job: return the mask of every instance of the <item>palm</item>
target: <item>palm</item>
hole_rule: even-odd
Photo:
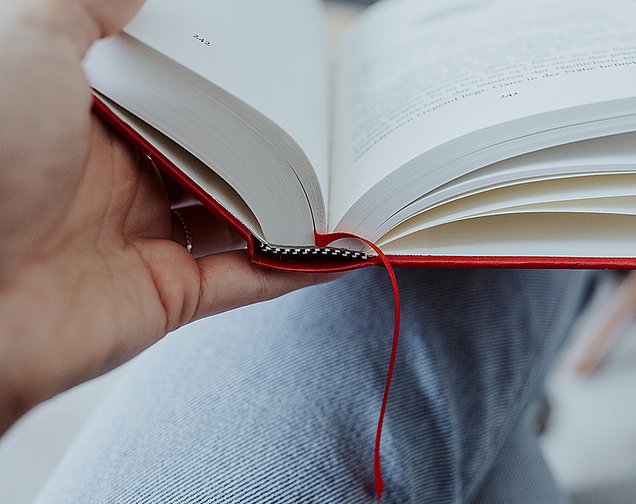
[[[56,274],[55,284],[61,287],[80,275],[85,282],[108,271],[111,278],[127,284],[109,286],[110,296],[122,299],[123,291],[135,295],[125,303],[111,303],[111,318],[129,324],[135,320],[145,320],[144,332],[166,331],[166,314],[160,312],[173,307],[151,301],[166,298],[165,285],[160,280],[165,274],[163,268],[178,263],[180,268],[196,272],[194,261],[182,248],[172,242],[169,208],[162,186],[153,171],[141,165],[139,156],[90,115],[90,89],[84,77],[76,48],[68,42],[66,32],[54,36],[36,31],[22,43],[33,64],[26,66],[9,50],[4,61],[14,78],[0,83],[0,93],[25,97],[17,103],[13,129],[6,129],[0,134],[0,159],[9,159],[0,176],[0,208],[3,218],[3,235],[13,237],[0,246],[0,279],[8,282],[35,267],[56,264],[47,274]],[[18,131],[28,131],[30,148],[3,153],[1,147],[20,140],[11,137]],[[14,35],[25,31],[24,27],[12,26],[4,32],[7,49]],[[136,315],[126,320],[120,306],[135,307]],[[106,300],[92,304],[93,310],[105,315]],[[59,306],[68,306],[67,300],[59,299]],[[170,320],[172,326],[183,320]]]
[[[180,303],[170,299],[198,293],[199,273],[197,264],[185,248],[171,240],[172,232],[169,204],[162,183],[152,166],[94,118],[92,125],[88,158],[82,171],[82,180],[56,231],[56,241],[63,240],[85,259],[85,278],[106,276],[112,301],[112,319],[140,332],[156,336],[188,321],[194,316],[194,305],[184,313]],[[104,299],[98,309],[104,311]]]
[[[200,278],[198,265],[184,248],[170,240],[170,219],[168,203],[156,175],[149,168],[140,169],[138,157],[124,144],[115,138],[99,122],[93,121],[88,158],[78,173],[77,189],[64,198],[63,181],[50,180],[40,197],[51,203],[51,210],[34,217],[34,226],[25,226],[25,242],[33,240],[28,249],[35,252],[31,257],[25,256],[18,271],[20,282],[27,299],[21,304],[26,318],[35,300],[40,317],[58,322],[55,339],[45,332],[37,342],[33,338],[16,340],[16,352],[47,364],[45,375],[57,376],[59,369],[68,365],[67,358],[82,347],[82,360],[76,364],[76,373],[67,374],[63,384],[52,382],[52,390],[38,390],[46,396],[114,366],[144,348],[170,330],[192,319],[197,308]],[[42,233],[33,233],[31,229],[42,229]],[[36,347],[39,355],[32,355]]]

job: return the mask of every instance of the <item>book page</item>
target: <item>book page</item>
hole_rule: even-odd
[[[491,216],[456,222],[424,230],[383,246],[383,251],[388,254],[401,255],[419,255],[423,253],[435,256],[506,256],[592,257],[605,258],[616,257],[633,258],[636,247],[636,217],[631,215],[565,212],[561,213],[528,213]]]
[[[100,100],[109,107],[111,111],[127,124],[134,125],[134,129],[146,140],[150,142],[161,151],[164,156],[192,180],[196,182],[202,189],[214,198],[216,202],[247,227],[249,231],[259,239],[264,241],[264,235],[257,219],[239,195],[216,173],[187,151],[183,149],[170,139],[117,105],[104,96],[96,93]]]
[[[125,30],[131,36],[222,88],[254,108],[277,124],[297,142],[314,168],[325,199],[328,192],[328,143],[326,65],[326,24],[323,6],[319,0],[270,0],[262,2],[251,0],[149,0],[138,15]]]
[[[556,199],[567,199],[580,189],[577,179],[588,180],[587,185],[593,196],[609,196],[613,193],[609,186],[601,183],[605,176],[636,174],[636,132],[619,135],[602,137],[568,144],[533,152],[496,163],[470,173],[436,189],[411,203],[385,221],[378,231],[381,235],[394,228],[410,228],[409,222],[421,213],[428,214],[431,209],[452,201],[460,201],[470,207],[473,195],[494,191],[500,195],[498,207],[514,205],[515,196],[500,189],[542,182],[535,188],[541,187],[537,195],[544,197],[549,194],[558,195]],[[634,190],[623,182],[616,182],[623,190]],[[430,215],[422,216],[429,220]],[[636,191],[629,193],[636,195]]]
[[[462,197],[448,200],[423,211],[404,221],[381,238],[382,243],[396,240],[425,229],[455,221],[488,215],[515,213],[532,209],[546,213],[572,211],[593,213],[592,208],[602,208],[604,213],[625,213],[626,203],[633,204],[636,197],[636,173],[617,173],[601,175],[579,175],[565,176],[554,179],[542,179],[523,181],[509,185],[497,186]],[[630,212],[636,215],[636,205]],[[602,202],[602,206],[597,203]]]
[[[543,0],[510,2],[503,0],[394,0],[379,3],[357,22],[344,40],[339,56],[335,133],[330,208],[330,227],[335,227],[342,216],[371,188],[393,171],[422,154],[448,142],[490,127],[550,112],[634,98],[636,86],[636,2],[629,0]],[[491,138],[480,138],[482,144],[474,149],[487,147]],[[589,114],[578,118],[579,122],[591,121]],[[601,106],[595,112],[600,118],[604,112]]]

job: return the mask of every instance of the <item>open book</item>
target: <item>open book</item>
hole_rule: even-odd
[[[98,43],[86,59],[86,70],[98,100],[96,109],[212,209],[227,219],[248,239],[255,261],[271,266],[296,269],[357,267],[366,259],[373,264],[373,251],[356,239],[340,240],[323,249],[331,232],[348,232],[374,242],[399,265],[636,267],[636,10],[634,0],[532,0],[384,0],[365,10],[334,49],[328,44],[324,6],[317,0],[150,0],[123,34]]]

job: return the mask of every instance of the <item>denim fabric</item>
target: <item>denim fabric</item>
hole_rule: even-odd
[[[40,503],[183,502],[236,503],[373,503],[373,441],[390,352],[393,308],[390,286],[385,270],[373,268],[352,273],[336,282],[307,289],[273,301],[204,320],[175,333],[142,355],[107,399],[65,457],[40,498]],[[476,503],[558,503],[562,499],[547,470],[525,420],[527,407],[539,395],[545,374],[583,304],[596,276],[590,272],[502,270],[399,270],[403,322],[394,382],[383,434],[382,459],[386,486],[383,503]]]
[[[481,486],[473,504],[490,504],[494,503],[523,504],[567,504],[567,500],[561,493],[555,483],[549,470],[544,461],[537,441],[536,434],[530,425],[529,418],[525,418],[517,425],[497,456]]]

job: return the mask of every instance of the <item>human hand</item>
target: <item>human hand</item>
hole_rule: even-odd
[[[175,239],[184,232],[179,223],[172,223],[164,187],[154,168],[91,115],[91,91],[82,71],[82,58],[94,39],[116,33],[139,9],[143,0],[4,0],[0,6],[0,116],[4,121],[0,134],[0,402],[0,434],[24,412],[42,400],[124,362],[172,330],[195,319],[273,297],[318,281],[316,275],[279,273],[253,267],[244,251],[223,252],[195,260]],[[207,232],[222,249],[234,240],[219,222],[210,219]]]

